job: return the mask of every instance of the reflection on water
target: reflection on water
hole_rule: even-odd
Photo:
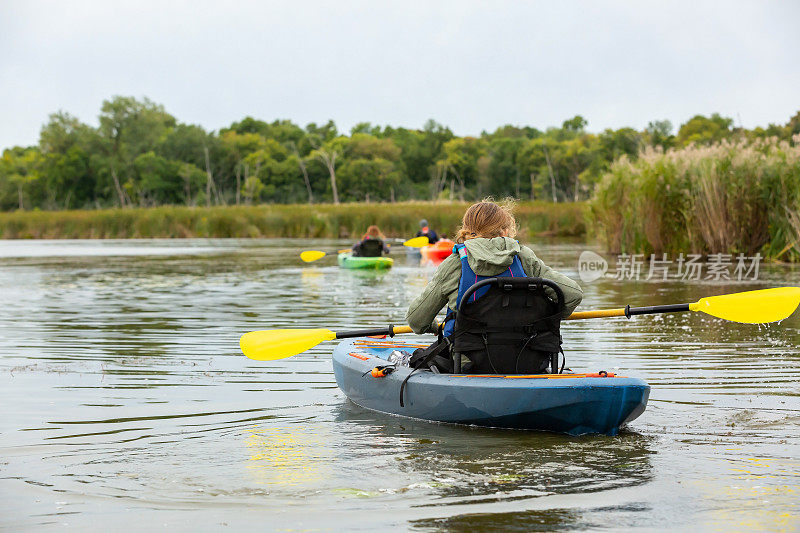
[[[578,438],[555,434],[541,433],[532,438],[530,432],[434,424],[375,413],[349,403],[341,407],[336,419],[345,430],[366,434],[371,449],[395,448],[398,469],[426,480],[436,498],[430,505],[459,504],[498,500],[498,494],[514,494],[516,498],[597,490],[636,485],[648,480],[652,476],[649,461],[651,438],[631,431],[623,431],[618,439]]]
[[[4,406],[0,427],[0,525],[31,529],[48,524],[95,528],[112,525],[136,529],[190,524],[211,528],[230,526],[291,530],[394,529],[461,531],[512,529],[523,531],[612,527],[797,530],[800,480],[800,320],[795,317],[767,328],[726,323],[694,313],[563,324],[568,367],[612,370],[646,379],[653,386],[647,412],[617,437],[579,437],[429,424],[373,413],[348,403],[335,384],[329,359],[331,344],[323,344],[302,355],[269,363],[251,361],[238,354],[238,336],[246,330],[302,326],[344,329],[402,323],[406,307],[433,274],[412,255],[399,257],[390,272],[341,271],[331,257],[306,265],[298,260],[301,249],[341,249],[343,241],[260,240],[0,242],[0,405]],[[693,301],[709,294],[800,283],[797,267],[766,266],[759,284],[624,283],[607,280],[585,286],[585,309]],[[572,275],[583,244],[538,244],[539,256]]]
[[[326,475],[327,466],[330,462],[330,457],[324,452],[328,449],[325,437],[315,428],[302,425],[255,427],[246,439],[245,444],[251,453],[250,458],[252,462],[248,466],[253,472],[256,483],[272,485],[308,485],[317,482]]]

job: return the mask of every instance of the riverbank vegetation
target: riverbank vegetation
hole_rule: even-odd
[[[592,205],[593,214],[611,251],[633,253],[672,253],[689,252],[705,254],[730,253],[761,254],[768,258],[787,261],[800,261],[800,135],[795,135],[793,140],[779,140],[775,137],[751,140],[726,140],[706,146],[696,145],[666,151],[648,148],[635,159],[623,157],[614,163],[598,185]]]
[[[150,208],[50,211],[35,210],[0,213],[0,238],[145,238],[236,237],[243,238],[276,237],[359,238],[370,224],[376,224],[389,236],[405,238],[413,236],[419,230],[418,221],[425,217],[434,229],[452,237],[468,204],[460,202],[405,202],[390,204],[317,204],[208,207],[165,206]],[[581,236],[585,234],[588,211],[586,203],[555,204],[544,202],[519,202],[515,209],[520,225],[520,233],[523,238],[545,235],[558,236]]]
[[[63,112],[54,113],[42,128],[37,145],[7,148],[0,159],[0,212],[0,237],[177,237],[200,236],[352,237],[374,221],[396,236],[414,232],[417,218],[426,217],[439,228],[454,229],[465,202],[489,195],[527,200],[520,207],[524,233],[533,234],[581,235],[586,230],[584,201],[591,200],[591,213],[612,251],[639,252],[760,252],[780,260],[800,260],[797,157],[800,111],[783,124],[748,130],[717,114],[693,117],[674,131],[669,121],[653,121],[644,129],[620,128],[591,133],[581,115],[565,120],[559,127],[503,126],[476,136],[457,137],[448,127],[429,120],[421,130],[361,123],[343,135],[332,121],[302,127],[286,119],[269,122],[247,117],[215,132],[180,122],[160,105],[149,100],[118,96],[103,102],[96,127]]]

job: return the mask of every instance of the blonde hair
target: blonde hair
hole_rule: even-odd
[[[508,237],[515,237],[517,228],[515,219],[513,215],[513,201],[509,199],[504,200],[501,204],[494,202],[492,198],[487,198],[470,206],[465,213],[462,219],[462,224],[456,235],[456,242],[460,243],[473,238],[490,238],[503,236],[504,231]]]
[[[365,233],[364,238],[368,237],[367,236],[383,240],[387,239],[380,230],[377,225],[370,225]]]

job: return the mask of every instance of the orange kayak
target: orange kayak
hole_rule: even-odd
[[[428,261],[438,265],[451,254],[455,242],[445,239],[439,241],[435,244],[426,246],[420,249],[420,252],[424,261]]]

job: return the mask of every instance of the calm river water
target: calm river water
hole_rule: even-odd
[[[238,337],[248,330],[305,326],[345,329],[400,323],[409,302],[433,274],[402,255],[388,274],[361,274],[338,269],[332,256],[307,266],[297,258],[301,249],[338,249],[344,241],[268,240],[146,241],[0,241],[0,526],[21,530],[73,528],[126,531],[158,527],[188,531],[246,527],[282,531],[390,530],[437,531],[604,529],[800,530],[800,319],[796,316],[769,328],[728,323],[696,314],[570,322],[563,325],[568,366],[576,370],[615,370],[647,380],[653,389],[647,411],[617,437],[579,437],[429,424],[377,414],[350,404],[336,386],[329,359],[330,342],[293,358],[271,362],[253,362],[238,352]],[[800,285],[800,268],[763,266],[759,282],[632,282],[607,279],[586,284],[583,309],[688,302],[709,295],[781,285]],[[531,243],[543,260],[577,278],[577,259],[585,244]]]

